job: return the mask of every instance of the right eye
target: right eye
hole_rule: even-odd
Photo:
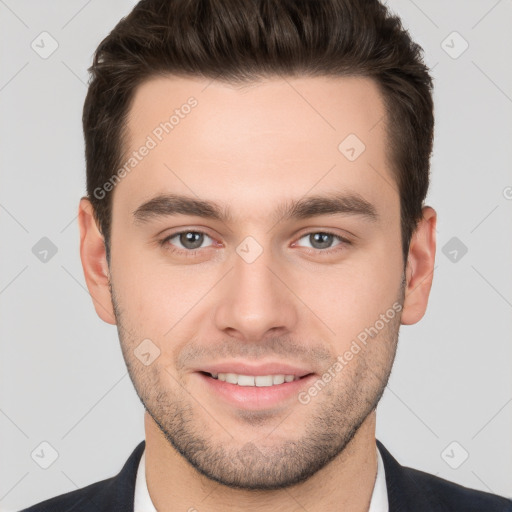
[[[206,233],[200,231],[190,230],[186,230],[171,234],[160,241],[160,245],[173,252],[184,253],[190,253],[195,254],[195,250],[202,248],[206,238],[212,240]],[[174,249],[167,246],[176,244],[181,244],[181,248],[178,245],[178,249]],[[176,239],[175,243],[171,242]]]

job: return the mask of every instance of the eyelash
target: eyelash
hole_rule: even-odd
[[[314,249],[305,247],[302,249],[306,249],[308,254],[321,255],[330,255],[333,253],[339,252],[344,246],[351,245],[351,241],[337,234],[327,230],[319,230],[317,231],[311,231],[301,235],[298,240],[310,235],[320,233],[330,235],[339,240],[340,243],[332,248],[326,249]],[[176,232],[162,239],[159,243],[164,249],[169,251],[173,254],[183,255],[186,257],[193,257],[204,248],[199,248],[192,250],[188,250],[178,249],[173,246],[172,250],[167,242],[179,235],[187,233],[192,233],[201,234],[211,238],[206,232],[195,230],[185,230],[183,231]]]

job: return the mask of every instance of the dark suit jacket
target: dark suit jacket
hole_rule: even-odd
[[[425,512],[429,511],[442,512],[452,511],[469,512],[512,512],[512,501],[492,494],[467,488],[421,471],[401,466],[377,439],[378,445],[384,464],[389,504],[389,512]],[[50,499],[25,509],[21,512],[133,512],[134,492],[138,465],[145,446],[144,440],[134,450],[118,475],[92,484],[83,488]]]

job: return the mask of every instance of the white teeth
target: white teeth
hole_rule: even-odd
[[[288,375],[280,374],[276,375],[258,376],[243,375],[231,373],[212,373],[211,376],[219,380],[234,384],[241,386],[249,386],[266,387],[281,384],[285,382],[291,382],[300,378],[293,375]]]
[[[225,373],[225,381],[232,384],[237,384],[238,378],[236,374],[231,373],[227,373],[226,375]]]
[[[269,375],[270,376],[256,376],[255,379],[255,385],[259,387],[272,386],[273,384],[273,377]]]
[[[238,380],[234,382],[240,386],[254,386],[255,384],[255,377],[253,376],[241,375],[237,375],[234,377]]]
[[[283,375],[274,375],[273,378],[273,384],[281,384],[284,382],[285,378],[285,376]]]

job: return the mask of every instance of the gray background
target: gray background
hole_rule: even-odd
[[[131,1],[67,0],[56,1],[0,0],[1,57],[0,94],[0,221],[2,236],[2,264],[0,268],[0,511],[11,511],[116,474],[137,443],[144,438],[143,411],[124,366],[115,327],[105,324],[96,315],[82,275],[76,217],[79,198],[85,191],[81,113],[88,77],[86,72],[97,44],[134,5]],[[419,324],[402,327],[395,367],[379,408],[377,436],[400,462],[474,488],[512,496],[512,236],[512,69],[512,0],[389,0],[388,4],[402,16],[404,24],[424,50],[435,80],[436,136],[428,203],[438,211],[438,246],[433,286],[427,313]],[[39,52],[50,50],[52,42],[43,30],[59,43],[55,52],[44,60],[30,45],[34,40]],[[40,245],[44,236],[51,240],[58,252],[49,252],[44,263]],[[49,443],[59,456],[47,470],[39,466],[51,462],[52,449],[41,442]]]

